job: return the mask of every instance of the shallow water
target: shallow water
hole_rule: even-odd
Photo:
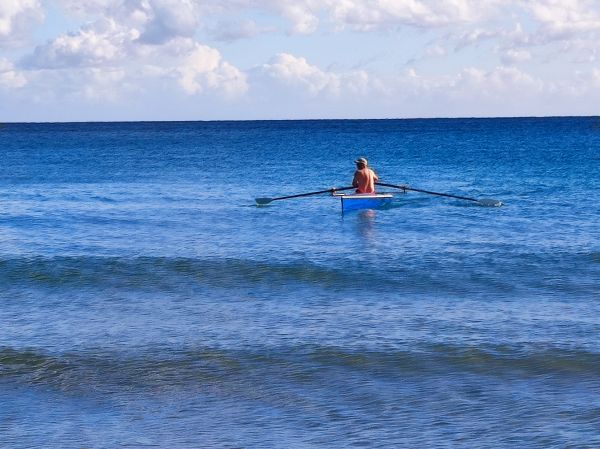
[[[0,447],[591,447],[600,445],[600,232],[600,131],[597,118],[54,124],[5,124],[0,130],[0,242]],[[355,157],[367,155],[383,181],[469,197],[502,199],[504,207],[481,207],[471,202],[416,193],[398,194],[390,209],[341,214],[339,199],[324,195],[255,206],[254,200],[349,185]]]

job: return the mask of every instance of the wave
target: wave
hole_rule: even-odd
[[[7,285],[16,285],[29,284],[51,287],[83,287],[108,286],[141,288],[180,285],[184,283],[204,284],[217,287],[229,287],[264,283],[272,286],[281,285],[294,281],[335,286],[353,284],[353,274],[307,262],[279,264],[248,260],[231,259],[209,260],[186,258],[156,257],[143,257],[129,258],[82,256],[81,257],[21,258],[0,260],[0,283]]]
[[[200,386],[223,387],[253,380],[259,383],[285,382],[290,383],[322,383],[350,375],[396,379],[413,376],[485,375],[491,377],[525,378],[543,376],[574,377],[600,383],[600,353],[588,350],[553,347],[539,348],[526,348],[514,346],[478,347],[437,344],[377,351],[343,347],[315,346],[280,348],[256,348],[245,350],[200,348],[171,351],[146,350],[135,355],[88,350],[77,354],[52,355],[39,350],[20,350],[0,347],[0,379],[35,385],[47,385],[61,390],[133,388],[152,389],[188,388],[192,385]]]
[[[419,258],[379,258],[369,263],[347,259],[319,263],[303,260],[281,262],[273,261],[234,259],[208,259],[146,256],[136,257],[70,256],[52,257],[21,257],[0,259],[0,284],[8,288],[13,287],[98,289],[111,288],[169,291],[195,286],[204,286],[218,288],[238,288],[263,286],[270,289],[286,289],[292,285],[318,287],[335,290],[368,290],[374,292],[392,292],[441,295],[446,294],[484,293],[500,295],[514,295],[533,291],[560,294],[569,293],[586,295],[595,294],[600,286],[596,261],[597,253],[590,254],[544,255],[527,254],[498,258],[492,253],[460,258],[454,255],[443,255]]]

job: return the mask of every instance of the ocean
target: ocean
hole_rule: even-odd
[[[2,124],[0,137],[0,447],[5,448],[388,448],[481,448],[600,447],[600,117],[566,118],[185,122]],[[254,198],[283,196],[350,185],[356,157],[367,157],[383,182],[467,197],[500,199],[503,207],[482,207],[474,202],[413,192],[398,193],[389,208],[341,213],[340,200],[327,194],[279,201],[257,208]]]

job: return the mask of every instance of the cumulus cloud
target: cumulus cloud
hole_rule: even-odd
[[[105,18],[109,18],[123,26],[137,30],[141,41],[148,44],[162,44],[171,39],[182,37],[192,37],[200,26],[201,20],[201,2],[197,0],[89,0],[85,1],[71,0],[60,0],[66,11],[83,18],[101,16]]]
[[[159,44],[163,43],[175,37],[192,37],[200,23],[200,13],[198,5],[192,0],[147,0],[149,6],[148,20],[140,37],[141,41],[146,43]]]
[[[43,45],[36,47],[32,55],[24,59],[25,67],[52,69],[74,67],[97,66],[113,63],[126,57],[127,53],[127,47],[131,45],[132,40],[136,39],[140,34],[135,30],[129,30],[117,24],[113,19],[103,19],[93,24],[85,26],[76,32],[61,35]]]
[[[162,44],[177,37],[192,37],[200,29],[208,29],[214,39],[228,42],[256,36],[264,32],[273,32],[274,28],[261,28],[252,20],[237,17],[249,11],[284,19],[289,23],[288,32],[302,34],[314,33],[321,29],[369,31],[392,30],[404,27],[446,29],[459,49],[493,39],[499,40],[502,46],[511,48],[544,45],[559,40],[569,40],[586,33],[591,42],[595,42],[600,26],[600,4],[594,0],[377,0],[135,0],[58,0],[65,9],[89,18],[101,15],[138,31],[140,40],[148,44]],[[519,21],[529,23],[527,33],[518,25]],[[512,28],[516,18],[517,29]],[[36,2],[40,0],[23,0],[27,2]]]
[[[526,7],[532,14],[533,19],[539,23],[542,27],[541,32],[549,39],[561,39],[570,38],[581,33],[600,30],[600,6],[596,0],[539,0],[526,3]]]
[[[299,87],[305,90],[313,96],[323,92],[334,94],[339,93],[341,81],[339,76],[333,73],[327,72],[320,69],[316,66],[309,64],[305,58],[296,56],[286,53],[281,53],[272,58],[270,62],[261,66],[261,72],[273,80],[286,84],[290,86]]]
[[[62,7],[70,14],[84,18],[94,18],[77,30],[62,34],[36,47],[32,53],[23,58],[21,65],[32,73],[32,79],[41,82],[42,77],[37,75],[42,71],[67,93],[77,89],[85,98],[113,98],[126,91],[155,82],[167,89],[170,84],[179,88],[181,92],[191,95],[215,92],[229,98],[242,94],[247,88],[245,75],[232,64],[224,60],[218,50],[201,44],[194,39],[201,18],[200,2],[196,0],[87,0],[83,2],[74,0],[60,0]],[[85,83],[73,82],[76,77],[85,79]]]
[[[505,100],[507,93],[540,92],[544,89],[543,81],[512,66],[499,66],[490,70],[473,67],[467,67],[454,74],[422,75],[412,67],[397,75],[377,76],[364,71],[329,72],[309,63],[305,58],[285,53],[281,53],[259,68],[260,73],[272,82],[276,82],[295,92],[304,91],[313,97],[323,95],[334,98],[350,95],[372,96],[405,99],[424,95],[451,98],[458,96],[487,96]]]
[[[174,81],[181,90],[189,95],[196,95],[211,92],[220,94],[229,99],[237,97],[244,94],[248,88],[246,75],[236,67],[223,59],[222,55],[217,49],[201,44],[190,38],[178,38],[162,46],[142,46],[139,51],[140,56],[136,63],[136,68],[142,72],[137,75],[147,79],[170,80]]]
[[[598,59],[597,41],[600,36],[600,3],[594,0],[162,0],[53,0],[69,18],[85,24],[41,42],[15,65],[0,58],[0,87],[35,95],[35,89],[96,101],[118,101],[130,94],[143,98],[145,92],[162,92],[168,100],[205,95],[212,98],[245,98],[245,102],[259,101],[271,105],[282,104],[281,98],[292,98],[315,104],[339,105],[360,99],[361,104],[387,104],[392,111],[395,105],[415,105],[427,97],[434,110],[440,100],[460,105],[467,98],[476,106],[481,98],[495,105],[506,103],[506,98],[542,97],[560,92],[579,98],[584,93],[599,89],[594,65]],[[410,51],[403,45],[385,52],[390,58],[379,57],[368,72],[349,55],[333,54],[332,45],[321,48],[301,47],[299,35],[286,41],[288,34],[315,34],[314,43],[337,32],[340,41],[350,34],[371,32],[380,43],[389,36],[408,40]],[[0,45],[22,40],[42,16],[43,0],[0,0]],[[237,46],[240,41],[266,33],[276,34],[278,53],[269,60],[261,47],[252,61],[253,45]],[[582,76],[567,70],[541,70],[540,61],[548,65],[578,62]],[[255,68],[246,71],[236,66],[235,59],[225,58],[224,51]],[[357,60],[374,58],[363,46],[357,50]],[[316,51],[321,62],[331,51],[328,64],[314,64]],[[401,63],[411,68],[398,72]],[[307,53],[295,54],[298,48],[305,48]],[[249,52],[239,58],[241,48]]]
[[[173,38],[162,44],[148,43],[140,39],[140,32],[134,28],[129,28],[111,19],[101,19],[83,27],[76,32],[61,35],[36,48],[34,52],[23,60],[23,66],[31,72],[54,72],[51,77],[58,86],[63,86],[66,93],[78,89],[85,98],[116,98],[120,92],[125,93],[153,81],[171,82],[189,96],[210,92],[220,93],[228,99],[245,93],[247,87],[245,74],[224,59],[218,50],[201,44],[190,38]],[[74,77],[85,79],[85,83],[73,82]],[[39,81],[40,75],[33,78]]]
[[[72,14],[89,15],[100,14],[100,18],[87,23],[78,30],[62,34],[36,47],[32,53],[22,59],[21,66],[29,71],[32,82],[40,86],[45,85],[51,80],[57,93],[97,100],[113,100],[151,86],[169,90],[175,88],[187,95],[196,95],[214,92],[228,98],[243,94],[247,88],[245,75],[232,64],[224,60],[218,50],[198,43],[193,37],[198,25],[197,3],[192,0],[92,0],[85,2],[63,0],[63,4]]]
[[[220,53],[215,49],[205,46],[199,44],[195,44],[194,48],[183,61],[180,67],[176,69],[178,76],[179,83],[186,92],[190,94],[196,94],[201,93],[207,89],[223,91],[228,97],[234,97],[243,94],[247,89],[246,76],[234,66],[222,60]]]
[[[597,47],[596,43],[600,35],[600,3],[594,0],[538,0],[530,2],[516,3],[522,10],[531,24],[526,32],[519,22],[515,29],[503,31],[500,37],[505,46],[516,48],[546,47],[558,43],[571,47],[577,47],[584,53],[592,51]]]
[[[44,16],[42,6],[39,0],[2,0],[0,3],[0,46],[5,45],[17,45],[22,43],[34,24],[40,22]]]
[[[557,99],[557,92],[566,92],[565,87],[511,66],[502,65],[488,69],[474,66],[437,74],[410,68],[395,74],[376,74],[361,70],[338,71],[332,72],[311,64],[306,58],[289,54],[280,54],[260,67],[258,73],[253,75],[250,93],[254,92],[260,80],[255,78],[259,75],[266,79],[262,81],[268,88],[261,91],[262,98],[282,109],[287,104],[313,111],[319,117],[327,111],[336,110],[338,117],[354,116],[359,117],[377,117],[477,115],[517,115],[536,110],[529,106],[548,98]],[[283,103],[277,102],[283,95],[288,100]],[[586,90],[592,89],[592,83],[588,82]],[[294,109],[290,105],[289,114],[295,114]]]
[[[316,10],[315,2],[288,1],[281,1],[277,7],[284,17],[291,21],[293,24],[293,31],[302,34],[308,34],[316,31],[319,24],[319,19]]]

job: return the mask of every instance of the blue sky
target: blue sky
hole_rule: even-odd
[[[600,96],[600,2],[591,0],[1,0],[0,5],[0,121],[167,120],[436,117],[552,115],[597,115]]]

